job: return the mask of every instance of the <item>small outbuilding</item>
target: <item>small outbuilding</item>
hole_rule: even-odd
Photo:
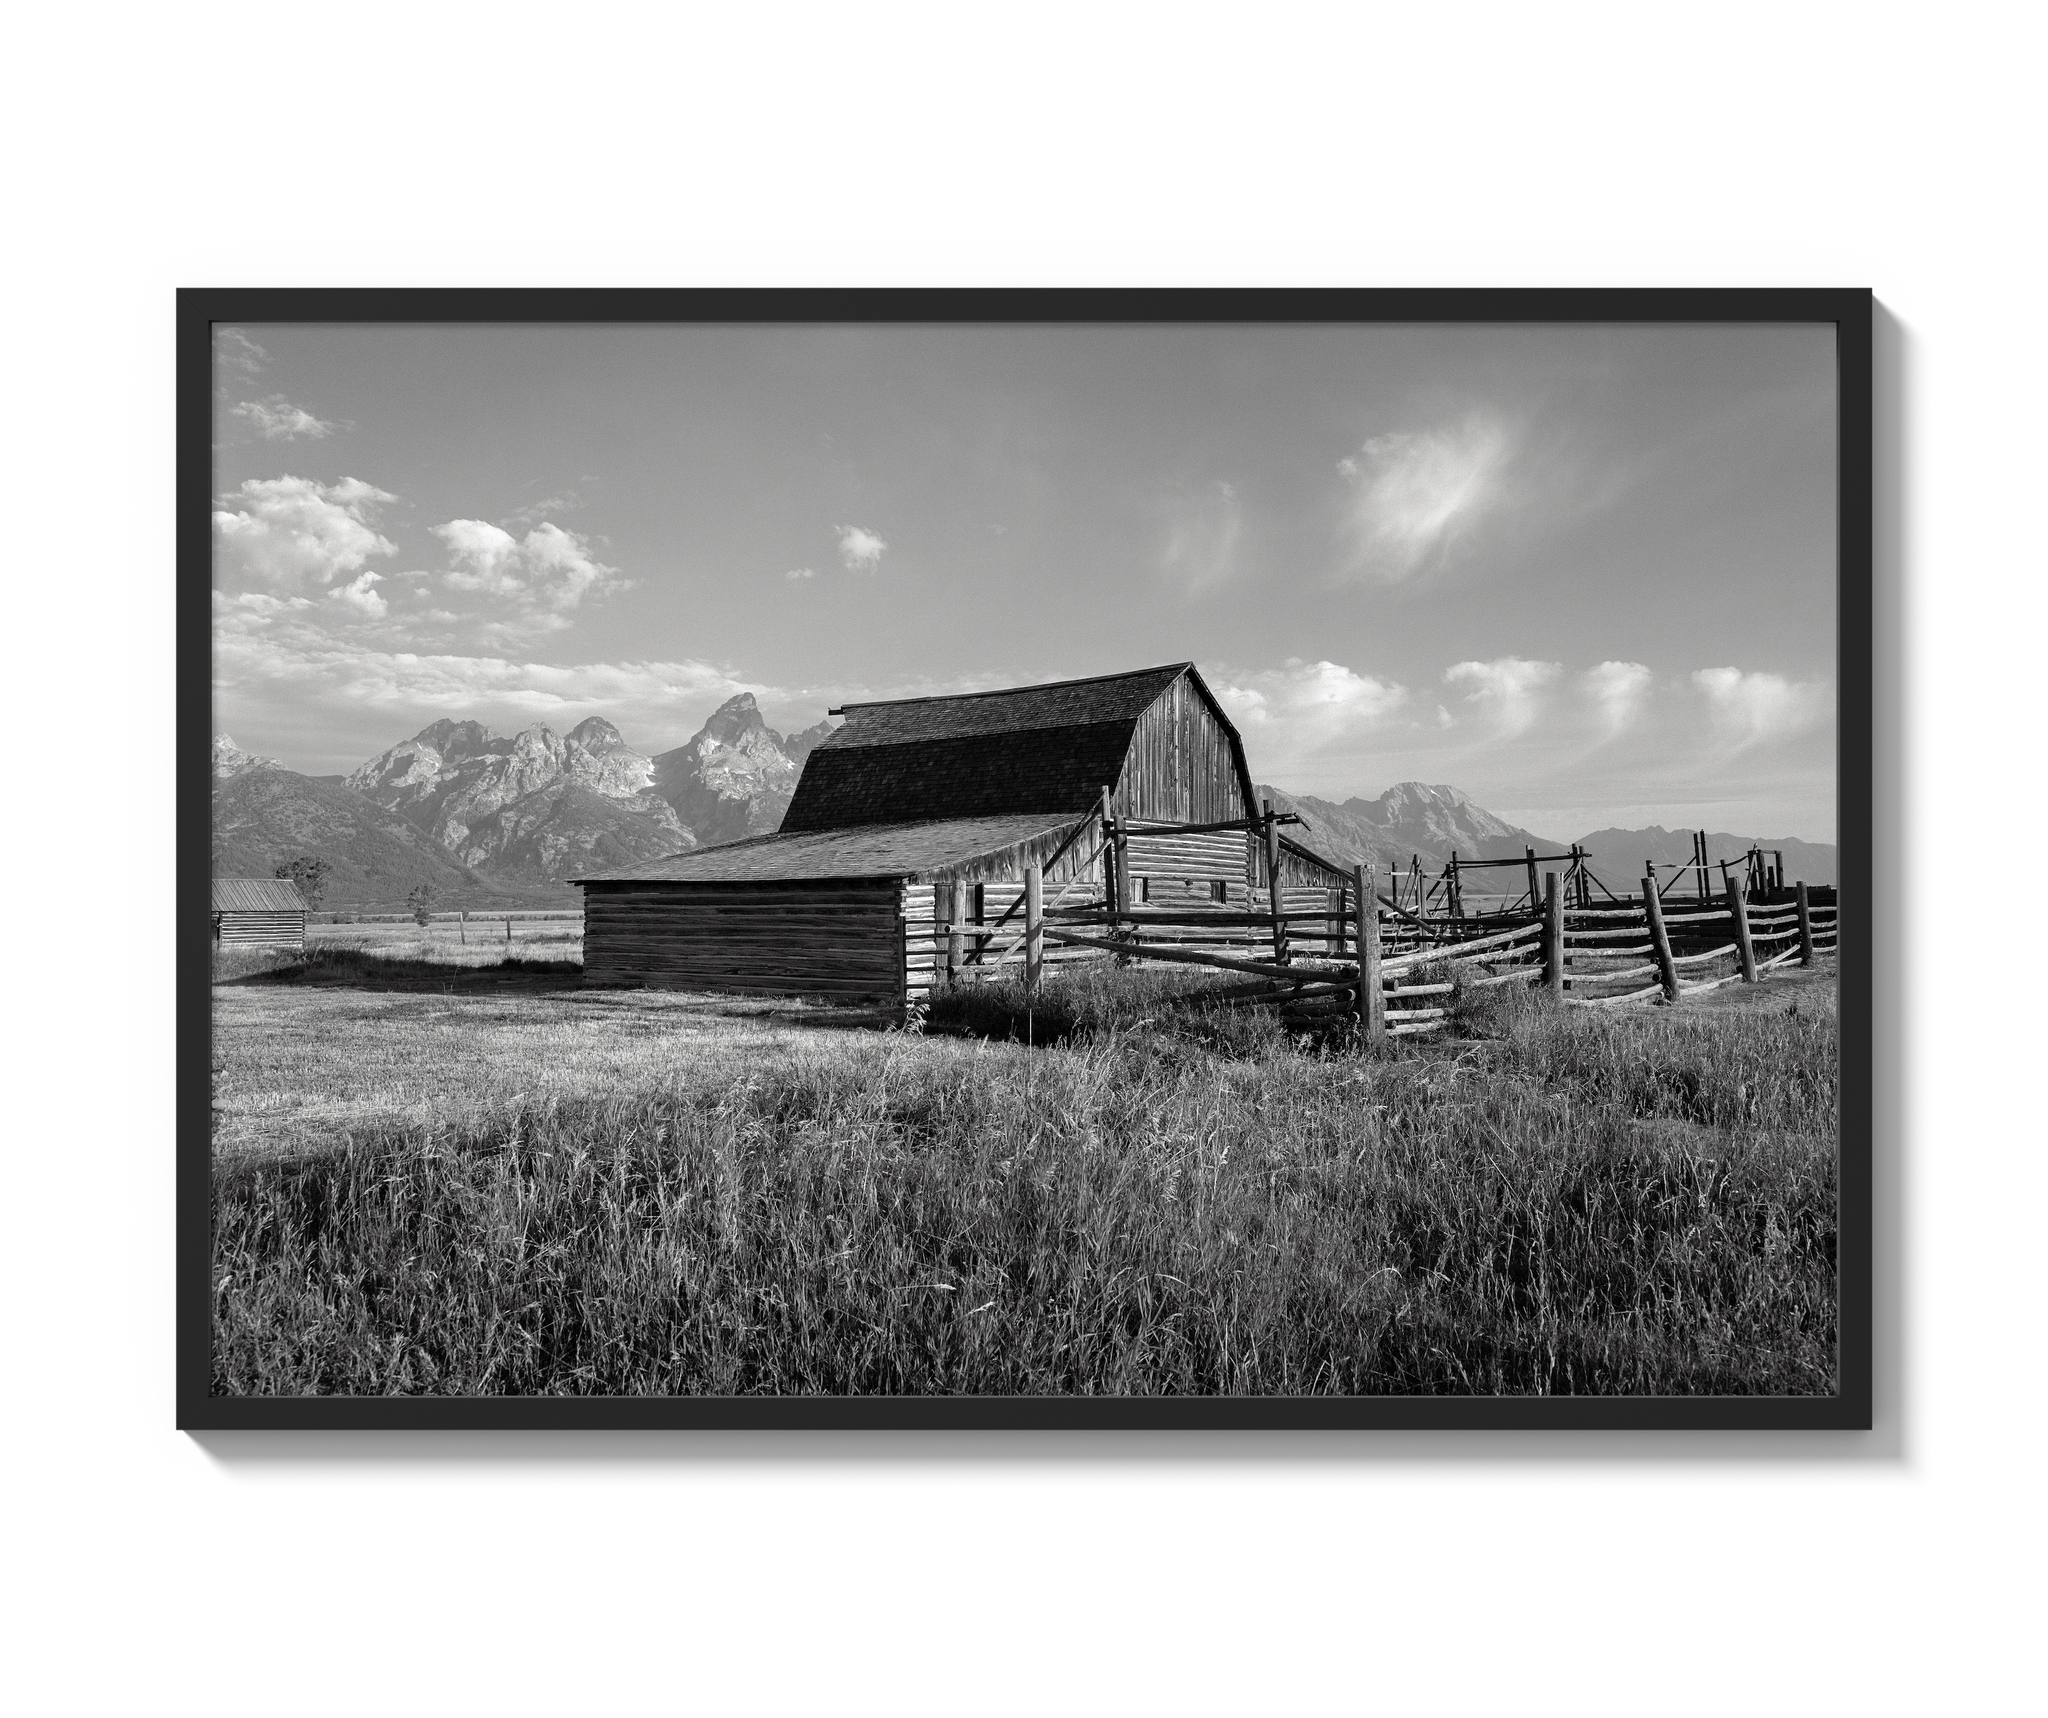
[[[307,907],[297,885],[289,879],[215,878],[212,882],[212,938],[217,947],[231,944],[303,948]]]
[[[846,705],[843,725],[810,752],[779,832],[576,879],[585,896],[584,983],[599,986],[650,986],[745,994],[800,994],[909,1005],[963,956],[968,967],[997,958],[1022,928],[1015,915],[1027,864],[1041,866],[1048,906],[1102,899],[1113,886],[1131,904],[1201,905],[1242,913],[1266,883],[1263,842],[1250,826],[1258,810],[1240,736],[1191,663],[994,692]],[[1338,874],[1296,879],[1300,851],[1288,842],[1281,887],[1340,885]]]

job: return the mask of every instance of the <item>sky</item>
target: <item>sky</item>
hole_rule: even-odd
[[[310,774],[344,772],[441,717],[477,718],[504,732],[604,715],[645,753],[680,745],[734,692],[754,692],[770,724],[792,732],[844,701],[1032,683],[1192,659],[1241,728],[1254,776],[1294,793],[1372,797],[1404,779],[1446,784],[1551,839],[1647,823],[1826,841],[1835,839],[1835,357],[1831,327],[1430,325],[798,326],[247,324],[215,333],[215,731]]]

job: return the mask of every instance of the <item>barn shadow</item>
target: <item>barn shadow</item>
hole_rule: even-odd
[[[576,990],[581,986],[582,966],[576,961],[516,959],[472,966],[440,961],[369,954],[354,950],[318,950],[301,959],[262,971],[215,979],[215,988],[337,988],[376,991],[419,991],[489,995]]]

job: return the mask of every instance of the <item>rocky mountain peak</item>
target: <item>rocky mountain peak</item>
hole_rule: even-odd
[[[780,737],[767,727],[754,694],[742,692],[728,699],[713,712],[690,744],[698,747],[707,741],[728,745],[739,745],[753,734],[767,734],[780,749]]]
[[[239,747],[230,735],[223,733],[214,737],[212,748],[212,772],[215,780],[224,780],[252,769],[282,769],[286,766],[277,760],[252,754]]]
[[[586,718],[575,726],[566,737],[571,744],[579,745],[594,754],[627,748],[619,728],[606,719],[594,716]]]

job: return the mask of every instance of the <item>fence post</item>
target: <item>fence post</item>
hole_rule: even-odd
[[[1728,882],[1726,892],[1730,915],[1733,922],[1742,979],[1746,983],[1757,983],[1759,977],[1743,888],[1731,877]]]
[[[1382,987],[1380,933],[1376,902],[1369,886],[1369,872],[1365,866],[1354,868],[1354,884],[1358,901],[1357,980],[1354,1008],[1361,1032],[1368,1039],[1376,1039],[1383,1035],[1385,1027],[1385,1001]]]
[[[1654,872],[1652,868],[1646,876],[1643,887],[1646,915],[1655,957],[1666,1002],[1674,1006],[1680,1000],[1680,986]]]
[[[1525,853],[1530,910],[1533,914],[1541,909],[1541,899],[1538,890],[1538,879],[1534,847],[1525,847]]]
[[[1808,886],[1803,880],[1795,884],[1800,963],[1801,967],[1811,967],[1814,963],[1814,952]]]
[[[1268,888],[1275,965],[1288,965],[1288,956],[1278,834],[1271,799],[1262,801],[1264,816],[1264,840],[1268,877]]]
[[[1025,873],[1026,955],[1026,978],[1027,994],[1036,997],[1042,973],[1044,948],[1041,867],[1035,862],[1027,865]]]
[[[1459,861],[1457,853],[1454,849],[1450,857],[1448,869],[1449,875],[1448,900],[1451,916],[1462,919],[1464,915],[1459,875]]]
[[[947,987],[957,978],[959,942],[955,923],[954,882],[940,881],[933,884],[935,966],[940,939],[944,939],[943,969],[934,976]]]
[[[1553,871],[1544,875],[1542,958],[1545,987],[1554,998],[1562,998],[1564,991],[1564,976],[1563,911],[1558,874]]]
[[[1113,826],[1109,788],[1105,786],[1101,789],[1099,813],[1102,831],[1101,852],[1103,867],[1104,906],[1106,912],[1113,915],[1118,909],[1118,891],[1114,850],[1112,838]]]

